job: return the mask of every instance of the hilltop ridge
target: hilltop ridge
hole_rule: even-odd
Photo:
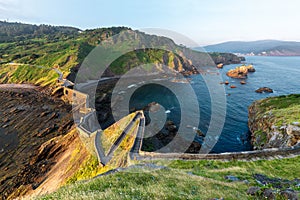
[[[87,30],[81,30],[77,28],[45,25],[35,25],[16,23],[0,22],[0,29],[1,42],[0,47],[0,69],[1,67],[0,80],[1,83],[31,83],[35,84],[53,86],[57,77],[51,71],[52,68],[59,68],[67,79],[74,80],[78,69],[86,57],[95,47],[108,38],[112,36],[117,36],[114,41],[117,43],[126,40],[129,36],[125,34],[117,35],[124,31],[131,31],[139,34],[135,40],[144,43],[149,44],[149,46],[157,47],[166,45],[171,46],[183,52],[184,47],[177,45],[170,39],[165,37],[150,35],[125,27],[120,27],[102,28]],[[120,73],[125,66],[133,67],[138,62],[142,62],[163,63],[171,66],[175,69],[191,71],[193,64],[181,57],[157,50],[150,50],[133,52],[125,56],[134,58],[134,63],[122,60],[122,66],[116,66],[120,63],[116,60],[114,71],[107,74],[110,75],[115,75]],[[222,63],[227,64],[242,62],[240,58],[232,54],[208,54],[217,64]],[[19,71],[22,71],[23,76],[21,78]],[[194,52],[200,55],[204,53],[202,53]],[[19,65],[12,65],[16,63]],[[33,79],[39,77],[39,79]]]
[[[232,41],[216,44],[210,45],[203,47],[206,51],[211,52],[220,52],[237,53],[246,55],[250,55],[273,56],[299,56],[300,54],[300,42],[292,41],[269,40],[259,40],[257,41]]]

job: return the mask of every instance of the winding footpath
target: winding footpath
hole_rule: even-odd
[[[131,148],[131,152],[136,152],[137,154],[141,146],[141,138],[136,138],[143,134],[144,127],[145,125],[145,118],[142,111],[139,111],[134,117],[128,124],[124,129],[120,135],[112,145],[109,150],[106,156],[105,154],[101,144],[101,137],[102,131],[97,131],[95,139],[95,147],[97,154],[97,156],[102,165],[106,165],[113,157],[114,153],[128,134],[129,134],[137,120],[139,120],[138,129],[133,147]]]
[[[134,143],[129,153],[130,159],[135,160],[143,160],[166,159],[172,159],[195,160],[242,160],[249,161],[253,160],[272,159],[277,159],[293,157],[300,155],[300,145],[292,147],[277,149],[277,148],[243,152],[230,152],[215,154],[199,154],[177,153],[165,153],[147,152],[141,151],[142,143],[144,135],[145,127],[145,118],[142,110],[130,121],[118,138],[112,145],[106,156],[101,143],[101,138],[102,130],[97,130],[94,139],[94,148],[97,155],[99,161],[102,165],[106,165],[113,157],[114,153],[119,147],[125,137],[133,127],[136,121],[140,120],[138,125]],[[86,88],[92,85],[99,84],[99,82],[105,82],[110,80],[113,78],[104,78],[103,80],[97,81],[91,81],[87,83],[82,84],[79,88]],[[67,87],[69,81],[63,78],[62,71],[61,73],[58,69],[54,69],[60,76],[58,81],[63,82],[62,86]],[[89,135],[91,138],[91,133],[87,131],[84,135]],[[91,114],[89,112],[86,116]],[[77,125],[81,127],[81,124]],[[72,82],[69,83],[73,84]]]
[[[292,147],[278,149],[278,148],[267,149],[254,151],[238,152],[232,152],[213,154],[200,154],[178,153],[165,153],[147,152],[141,151],[143,137],[144,137],[145,124],[145,120],[144,116],[140,110],[141,114],[140,115],[136,115],[127,126],[122,133],[111,147],[108,154],[105,156],[101,145],[100,138],[103,131],[98,131],[96,135],[95,142],[95,146],[98,157],[102,165],[106,165],[113,157],[115,151],[119,146],[124,138],[133,127],[134,123],[139,119],[138,130],[136,135],[134,144],[130,151],[129,155],[130,159],[135,160],[155,160],[164,159],[195,160],[222,160],[226,161],[235,160],[241,160],[248,161],[263,160],[267,159],[268,160],[286,158],[295,157],[300,155],[300,145]]]

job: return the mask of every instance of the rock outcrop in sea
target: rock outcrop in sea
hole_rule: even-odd
[[[230,70],[225,74],[228,76],[234,78],[246,78],[249,72],[255,72],[255,68],[251,65],[246,65],[248,66],[243,65],[243,66],[236,67],[235,69]]]
[[[258,89],[254,92],[259,93],[273,93],[273,90],[271,88],[267,87],[262,87]]]

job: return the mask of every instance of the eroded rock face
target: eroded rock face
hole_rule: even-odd
[[[72,111],[72,106],[65,103],[59,99],[50,97],[48,93],[42,93],[46,91],[40,91],[32,89],[12,89],[8,90],[0,90],[0,101],[1,99],[0,112],[2,117],[0,121],[0,199],[11,199],[24,194],[25,191],[36,187],[36,184],[40,182],[39,178],[43,177],[54,164],[55,158],[59,151],[64,151],[61,146],[54,147],[58,144],[53,141],[43,148],[41,148],[42,144],[50,140],[64,136],[73,126]]]
[[[262,106],[268,99],[272,100],[273,98],[266,99],[254,102],[249,108],[249,118],[248,122],[249,128],[252,134],[252,138],[251,142],[255,150],[259,150],[269,148],[282,148],[300,145],[300,126],[298,121],[290,122],[284,121],[285,116],[279,116],[276,114],[274,114],[275,110],[272,110],[272,104],[268,104],[266,107]]]

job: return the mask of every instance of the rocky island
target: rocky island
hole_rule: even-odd
[[[267,87],[262,87],[258,89],[254,92],[259,93],[273,93],[273,90],[271,88]]]
[[[242,79],[246,78],[249,72],[255,72],[255,68],[251,65],[245,65],[237,67],[234,69],[230,70],[225,74],[228,76],[232,78],[240,78]]]

